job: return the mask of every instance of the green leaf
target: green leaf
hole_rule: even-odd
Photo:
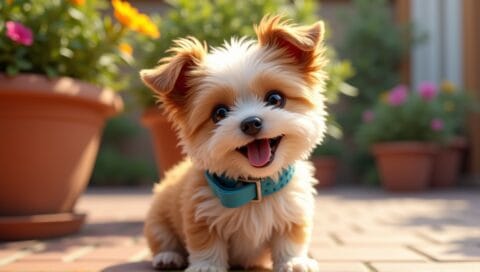
[[[48,66],[44,68],[46,69],[45,70],[46,72],[48,77],[54,77],[58,76],[58,74],[56,70],[54,68]]]
[[[17,67],[13,66],[7,66],[6,71],[7,75],[11,76],[16,75],[19,71],[19,69]]]

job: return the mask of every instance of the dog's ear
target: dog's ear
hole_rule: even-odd
[[[258,26],[255,26],[255,31],[257,35],[258,42],[260,46],[277,47],[284,50],[300,64],[309,59],[318,55],[324,35],[324,27],[323,22],[320,21],[308,26],[299,26],[292,24],[288,20],[284,20],[281,16],[272,16],[266,15],[261,21]]]
[[[176,40],[173,47],[168,51],[172,53],[172,56],[161,59],[159,66],[153,69],[146,69],[141,71],[140,75],[143,82],[162,97],[165,97],[174,102],[182,102],[187,94],[190,87],[188,80],[191,76],[191,71],[201,63],[207,51],[207,47],[205,43],[203,44],[193,37],[188,37],[188,38]]]

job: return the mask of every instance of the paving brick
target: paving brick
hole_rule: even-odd
[[[119,264],[112,262],[78,262],[72,263],[60,262],[38,261],[27,262],[19,261],[20,262],[15,262],[5,266],[0,267],[0,272],[99,272]]]
[[[35,240],[29,240],[27,241],[9,242],[0,242],[0,251],[7,249],[15,250],[16,249],[20,249],[18,250],[24,249],[28,249],[34,246],[39,244],[39,242]]]
[[[78,258],[78,261],[92,261],[90,262],[97,261],[128,261],[131,257],[141,253],[145,250],[145,246],[124,246],[122,247],[107,247],[97,248]]]
[[[480,262],[459,262],[455,263],[454,262],[450,263],[372,263],[372,266],[379,272],[436,272],[476,272],[480,271]]]
[[[22,258],[31,254],[31,252],[30,251],[22,250],[4,250],[0,251],[0,266],[2,266],[16,261]]]
[[[424,244],[429,242],[429,241],[420,236],[410,232],[397,230],[397,232],[383,231],[370,231],[359,233],[338,233],[336,236],[343,244],[348,245],[352,244],[369,245],[405,245]]]
[[[442,245],[420,246],[412,246],[412,247],[425,254],[438,261],[480,261],[480,247],[467,244],[452,244],[448,245]]]
[[[319,261],[337,262],[335,261],[363,261],[367,262],[372,261],[422,261],[426,258],[406,248],[389,246],[380,247],[376,246],[338,246],[336,247],[317,247],[311,254]]]
[[[65,260],[69,260],[71,256],[81,252],[85,252],[86,250],[90,250],[90,247],[82,246],[70,246],[68,247],[48,247],[41,251],[26,256],[20,259],[22,261],[36,261],[61,262]]]
[[[361,263],[355,263],[335,262],[332,263],[328,262],[321,262],[319,263],[320,271],[318,272],[369,272],[368,268],[364,265]]]
[[[310,253],[319,260],[321,272],[480,272],[480,204],[479,191],[475,189],[464,191],[459,190],[435,191],[418,194],[391,194],[378,190],[370,190],[344,188],[320,192],[317,202],[314,231]],[[81,198],[77,209],[88,213],[87,225],[77,234],[58,239],[35,241],[0,243],[0,271],[68,271],[104,271],[108,272],[135,271],[150,271],[150,257],[142,231],[144,217],[151,199],[150,191],[139,191],[135,190],[97,190],[88,193]],[[373,268],[367,268],[366,262]]]
[[[329,246],[330,245],[335,245],[337,244],[334,239],[330,236],[324,233],[317,234],[319,233],[315,232],[314,232],[312,236],[312,242],[311,240],[312,245],[316,245],[320,246],[325,245]]]
[[[480,245],[480,230],[480,224],[473,228],[471,227],[462,227],[458,226],[452,227],[452,226],[433,229],[423,229],[418,232],[428,238],[439,243],[451,244],[451,243],[474,244]]]

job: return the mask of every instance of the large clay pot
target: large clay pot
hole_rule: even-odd
[[[102,89],[87,83],[65,77],[50,79],[40,75],[28,74],[10,77],[0,74],[0,234],[0,240],[9,240],[53,237],[77,231],[81,226],[85,216],[74,212],[75,203],[85,188],[90,178],[96,157],[102,132],[106,119],[121,110],[123,104],[121,98],[108,89]]]
[[[449,187],[454,185],[458,182],[462,159],[464,151],[466,147],[466,142],[465,138],[459,138],[451,139],[451,141],[445,145],[440,147],[438,153],[435,157],[434,164],[432,179],[432,186],[437,187]]]
[[[152,137],[155,157],[159,176],[163,177],[165,172],[173,166],[182,160],[183,157],[177,136],[171,124],[163,113],[161,109],[155,108],[150,108],[145,110],[142,116],[142,124],[149,129]]]
[[[382,183],[385,188],[390,191],[421,191],[427,188],[431,179],[434,157],[437,151],[435,144],[420,142],[390,142],[388,143],[381,143],[373,145],[373,151],[376,161]]]
[[[315,169],[315,176],[319,183],[316,185],[317,189],[326,188],[331,187],[335,182],[337,174],[338,164],[338,159],[334,157],[330,156],[320,156],[316,157],[312,157],[311,160],[314,165]]]

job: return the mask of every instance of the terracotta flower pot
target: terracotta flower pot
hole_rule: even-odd
[[[463,153],[466,147],[466,142],[465,138],[459,138],[454,139],[450,142],[444,146],[441,146],[438,153],[435,157],[432,178],[432,186],[437,187],[449,187],[455,185],[458,181]]]
[[[419,142],[391,142],[387,143],[381,143],[373,145],[373,151],[383,186],[388,190],[393,191],[418,191],[425,190],[428,186],[430,181],[433,168],[433,161],[437,149],[434,144]]]
[[[315,176],[319,183],[316,185],[317,189],[331,187],[335,182],[337,174],[338,165],[338,161],[335,157],[327,156],[321,156],[317,157],[310,158],[315,168]]]
[[[176,164],[181,161],[183,157],[181,149],[178,145],[179,142],[174,129],[161,110],[157,108],[148,108],[142,115],[142,124],[149,129],[152,137],[153,142],[158,173],[162,177],[166,171]]]
[[[50,80],[43,76],[30,74],[8,77],[0,74],[0,240],[25,239],[51,237],[66,234],[78,230],[83,223],[84,215],[74,213],[75,203],[88,183],[96,157],[103,127],[107,118],[118,112],[123,106],[121,98],[109,90],[100,88],[74,79],[63,77]]]

